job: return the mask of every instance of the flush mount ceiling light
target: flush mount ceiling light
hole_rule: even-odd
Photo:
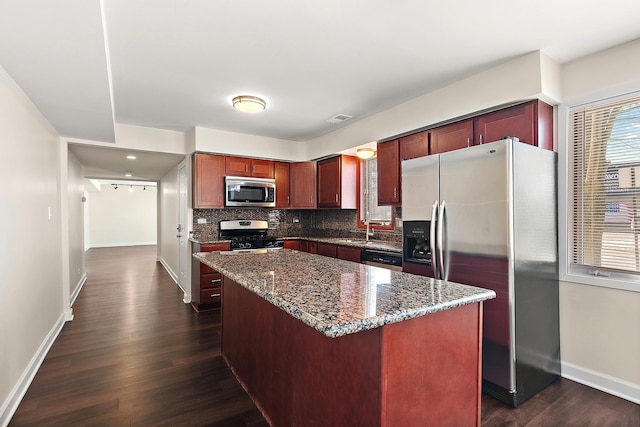
[[[374,156],[375,152],[376,151],[372,148],[368,147],[362,147],[364,148],[359,148],[356,150],[356,154],[358,158],[364,159],[368,159]]]
[[[132,177],[132,171],[126,171],[125,174],[126,177]]]
[[[136,158],[136,156],[134,155],[127,155],[126,158],[130,160],[135,160]]]
[[[244,95],[240,96],[233,97],[232,103],[233,107],[237,110],[242,112],[253,113],[259,112],[263,111],[266,107],[266,102],[262,99],[255,96]]]

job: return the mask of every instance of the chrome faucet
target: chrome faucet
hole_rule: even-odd
[[[370,237],[373,237],[374,233],[374,229],[370,229],[370,223],[369,218],[366,218],[365,223],[366,221],[366,241],[368,242],[370,241]]]

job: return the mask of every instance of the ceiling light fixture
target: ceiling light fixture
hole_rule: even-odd
[[[368,159],[374,156],[376,151],[372,148],[368,147],[364,147],[362,148],[358,148],[356,151],[356,155],[361,159]]]
[[[135,160],[136,158],[136,156],[134,155],[127,155],[126,158],[130,160]]]
[[[233,97],[232,103],[233,107],[237,110],[242,112],[253,113],[259,112],[263,111],[266,107],[266,102],[262,99],[255,96],[244,95],[240,96]]]
[[[126,171],[125,174],[126,177],[132,177],[132,171]]]

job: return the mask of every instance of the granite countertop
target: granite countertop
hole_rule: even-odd
[[[364,249],[369,249],[380,250],[390,252],[402,253],[402,248],[401,244],[387,241],[375,240],[371,240],[367,242],[363,239],[334,238],[314,237],[283,237],[284,240],[304,240],[325,243],[347,246],[358,247]],[[227,243],[231,240],[208,240],[206,241],[189,238],[190,242],[202,244]]]
[[[327,336],[333,338],[485,300],[496,297],[494,291],[385,269],[293,250],[280,249],[255,252],[244,252],[240,251],[196,253],[194,257]]]

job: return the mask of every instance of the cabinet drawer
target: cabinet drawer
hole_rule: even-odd
[[[200,263],[200,274],[211,273],[213,273],[220,274],[215,270],[203,263]]]
[[[222,282],[222,278],[221,274],[216,272],[217,273],[209,273],[200,275],[200,290],[204,289],[216,287],[220,286]]]
[[[212,303],[221,302],[221,286],[216,288],[202,289],[200,292],[200,304],[208,304]]]

